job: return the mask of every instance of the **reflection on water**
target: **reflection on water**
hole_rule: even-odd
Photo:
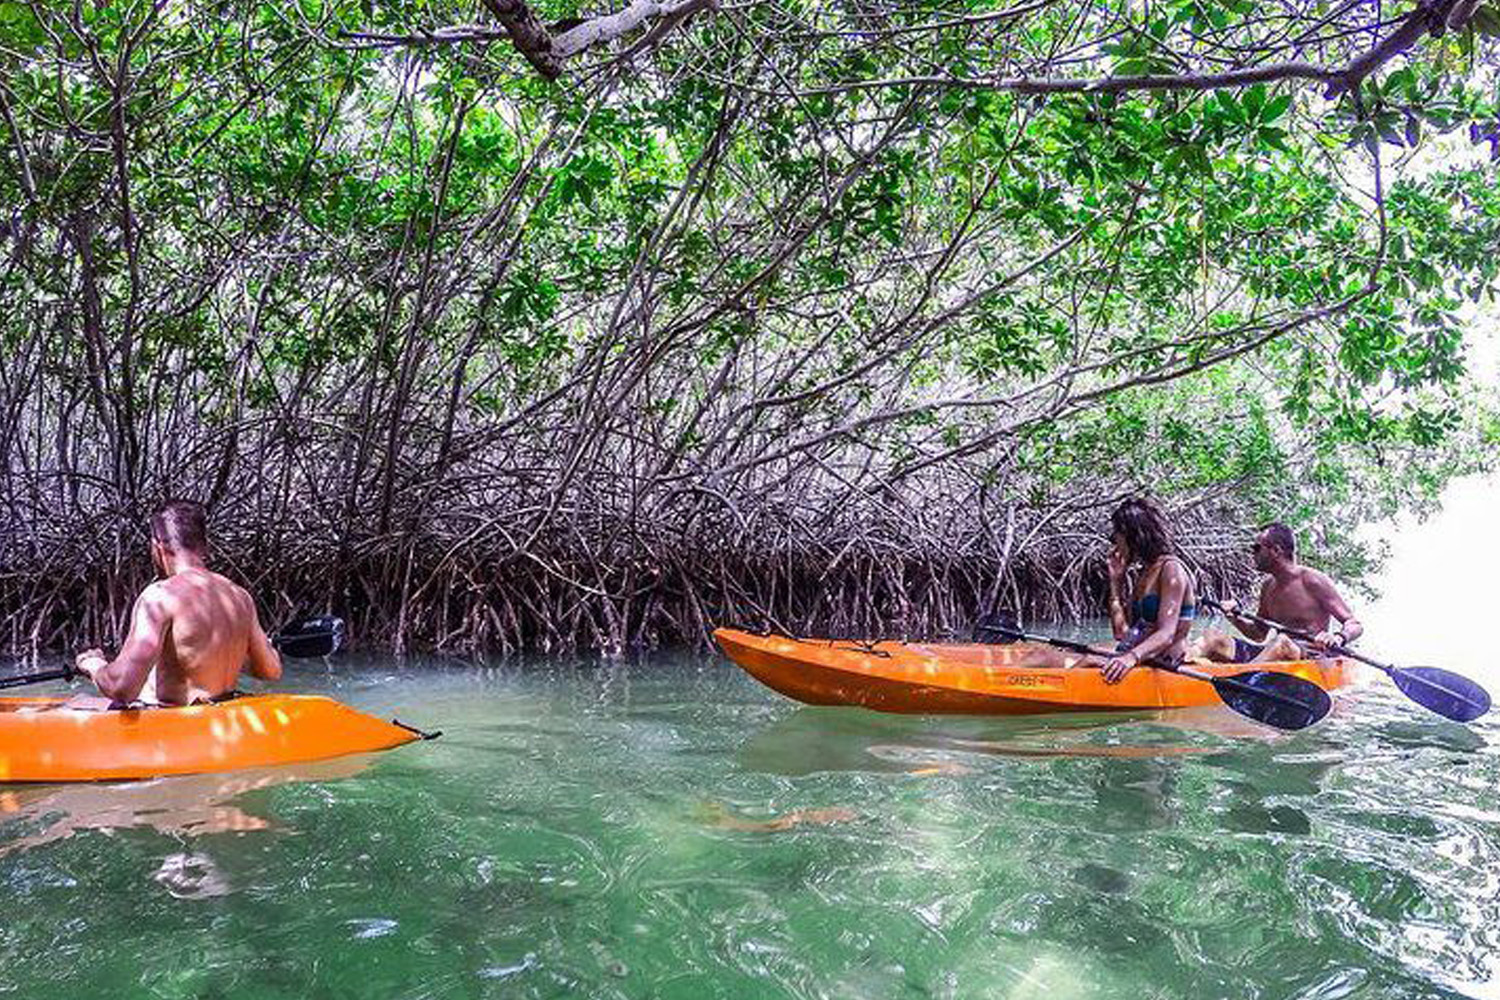
[[[1500,996],[1500,768],[1490,719],[1467,729],[1424,714],[1378,683],[1358,693],[1323,724],[1302,734],[1269,733],[1217,708],[1118,717],[924,718],[794,706],[720,660],[662,656],[638,664],[507,664],[486,669],[354,661],[289,677],[287,687],[327,691],[379,716],[399,715],[448,733],[442,740],[307,768],[101,786],[9,788],[0,805],[0,948],[9,959],[0,986],[22,996],[551,998],[997,998],[1416,997]]]
[[[179,852],[166,856],[154,877],[173,897],[180,899],[206,899],[229,894],[231,887],[229,882],[209,855],[201,853],[185,853]]]
[[[730,813],[726,807],[719,803],[704,803],[698,812],[701,820],[707,827],[746,832],[772,832],[789,830],[800,825],[828,825],[853,821],[859,817],[859,813],[852,808],[840,806],[793,811],[768,819],[750,819]]]
[[[1158,758],[1215,752],[1217,745],[1189,742],[1194,735],[1237,735],[1241,727],[1232,720],[1241,718],[1219,708],[1113,715],[1061,715],[978,718],[947,716],[926,718],[821,707],[795,706],[782,717],[751,736],[740,750],[739,761],[748,769],[790,775],[805,775],[836,770],[918,774],[968,773],[971,754],[1025,758]],[[1266,739],[1266,730],[1246,721],[1256,739]],[[1149,723],[1128,731],[1121,727],[1130,722]]]
[[[249,769],[227,773],[171,777],[133,782],[11,786],[0,793],[0,854],[39,846],[89,830],[105,832],[142,828],[179,838],[272,829],[271,821],[244,811],[237,803],[246,793],[292,782],[317,782],[337,780],[358,774],[371,764],[371,754],[273,768]]]

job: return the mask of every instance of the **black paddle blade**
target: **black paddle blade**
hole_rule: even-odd
[[[1331,709],[1331,700],[1327,692],[1315,683],[1294,675],[1269,671],[1250,671],[1227,677],[1215,677],[1212,683],[1225,704],[1241,715],[1282,730],[1293,731],[1307,728],[1325,717]]]
[[[282,655],[297,658],[315,658],[332,655],[345,646],[347,635],[344,621],[336,616],[319,616],[295,620],[287,625],[276,637],[273,643]]]
[[[1016,633],[1020,631],[1017,618],[1013,613],[1006,611],[997,611],[978,620],[974,625],[972,638],[973,642],[992,644],[1007,644],[1017,641]]]
[[[1483,687],[1461,675],[1435,667],[1419,666],[1407,668],[1391,668],[1389,672],[1397,687],[1412,700],[1438,714],[1455,721],[1467,723],[1486,713],[1491,707],[1491,697]]]

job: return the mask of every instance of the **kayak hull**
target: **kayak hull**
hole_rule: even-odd
[[[1162,670],[1138,668],[1117,684],[1106,684],[1099,669],[1026,666],[1038,647],[1024,643],[1007,645],[907,643],[801,639],[718,628],[713,635],[728,657],[763,684],[793,699],[812,705],[857,706],[884,712],[917,714],[1019,715],[1067,712],[1146,711],[1217,704],[1219,697],[1211,684]],[[1262,669],[1299,676],[1331,691],[1356,681],[1358,665],[1344,658],[1253,664],[1194,664],[1195,669],[1220,676]]]
[[[0,698],[0,782],[61,782],[131,780],[168,775],[208,773],[312,761],[387,749],[421,738],[415,731],[377,719],[323,696],[269,694],[244,696],[215,704],[99,711],[68,708],[62,698]]]

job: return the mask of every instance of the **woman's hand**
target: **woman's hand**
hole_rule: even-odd
[[[1117,537],[1112,542],[1106,557],[1107,570],[1112,583],[1120,584],[1124,582],[1128,563],[1123,542]]]
[[[1110,658],[1102,667],[1103,677],[1106,683],[1113,684],[1118,683],[1139,665],[1139,659],[1133,651],[1127,651]]]

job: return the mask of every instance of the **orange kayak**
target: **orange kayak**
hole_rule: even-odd
[[[224,771],[317,760],[388,749],[423,737],[417,731],[361,713],[327,697],[283,694],[247,695],[210,705],[94,711],[65,707],[66,699],[51,697],[0,698],[0,782],[64,782],[131,779]]]
[[[1131,672],[1120,684],[1106,684],[1098,669],[1029,667],[1024,665],[1039,647],[1025,643],[1002,645],[846,641],[763,636],[731,629],[717,629],[713,637],[731,659],[766,686],[807,704],[859,706],[888,713],[1011,715],[1065,712],[1140,711],[1218,704],[1219,698],[1211,684],[1165,671],[1146,668]],[[1344,658],[1269,663],[1193,665],[1210,674],[1229,675],[1253,669],[1293,674],[1331,690],[1354,683],[1358,665]]]

